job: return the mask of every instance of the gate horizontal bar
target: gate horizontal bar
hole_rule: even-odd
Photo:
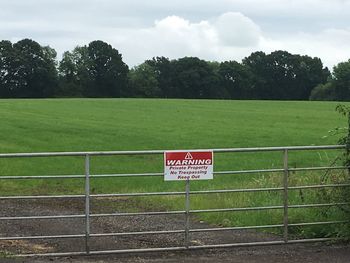
[[[126,232],[108,233],[102,233],[90,234],[91,237],[99,237],[116,236],[122,236],[141,235],[146,235],[169,234],[174,234],[185,233],[185,230],[165,230],[163,231],[148,231],[130,232]]]
[[[139,216],[146,215],[144,216],[155,215],[168,215],[181,214],[185,214],[185,211],[181,211],[168,211],[150,212],[142,212],[124,213],[106,213],[94,214],[90,214],[90,217],[112,217],[117,216],[115,217],[122,216]]]
[[[240,230],[262,229],[269,228],[277,228],[282,227],[285,225],[283,224],[276,224],[274,225],[268,225],[252,226],[232,227],[213,228],[193,229],[189,231],[192,232],[202,232],[221,231]],[[328,221],[324,222],[311,222],[301,223],[289,224],[287,225],[293,227],[296,226],[302,226],[317,225],[336,224],[349,223],[350,221]]]
[[[40,256],[47,257],[58,257],[71,256],[92,255],[114,254],[131,253],[155,252],[179,251],[187,250],[186,249],[186,247],[167,247],[165,248],[156,248],[134,249],[113,250],[99,251],[89,251],[89,255],[85,252],[63,252],[51,253],[23,254],[19,254],[15,256],[17,257],[42,257]]]
[[[90,237],[99,237],[118,236],[122,236],[139,235],[160,234],[172,234],[183,233],[186,231],[184,230],[169,230],[165,231],[155,231],[131,232],[109,233],[100,233],[90,234]],[[53,235],[31,236],[20,236],[4,237],[0,237],[0,241],[5,240],[23,240],[44,239],[56,239],[77,238],[84,238],[86,234],[72,234],[68,235]]]
[[[284,241],[266,241],[262,242],[257,242],[241,243],[221,244],[210,245],[194,246],[190,246],[189,249],[201,249],[220,248],[241,247],[250,246],[260,246],[273,245],[277,245],[286,244],[286,242]],[[306,239],[294,240],[290,240],[287,242],[288,244],[299,243],[320,242],[324,242],[328,241],[339,240],[338,238],[316,238],[312,239]]]
[[[280,209],[284,208],[283,206],[279,205],[280,206],[275,206],[257,207],[251,207],[233,208],[228,208],[210,209],[206,209],[190,210],[190,213],[200,213],[219,212],[227,212],[244,211],[248,211],[261,210],[265,210]]]
[[[275,169],[263,169],[249,170],[245,170],[223,171],[219,171],[215,172],[214,170],[213,174],[223,174],[221,175],[228,174],[242,174],[259,173],[269,173],[278,172],[282,172],[285,170],[281,168],[277,168]]]
[[[207,245],[196,246],[182,247],[151,248],[135,249],[106,250],[102,251],[90,251],[88,255],[118,254],[131,253],[163,252],[177,251],[192,250],[204,249],[217,248],[243,247],[256,246],[262,246],[279,245],[286,244],[284,241],[265,241],[263,242],[236,243],[227,244]],[[70,256],[87,255],[86,252],[67,252],[63,253],[53,253],[31,254],[25,254],[15,255],[18,257],[53,257]],[[289,240],[288,244],[303,243],[324,242],[338,240],[342,240],[338,238],[315,238],[312,239]]]
[[[85,198],[85,195],[45,195],[31,196],[27,195],[29,196],[0,196],[0,200],[17,200],[22,199],[20,200],[27,199],[62,199],[81,198]]]
[[[306,208],[321,207],[338,206],[350,205],[348,204],[350,203],[343,202],[341,203],[332,203],[316,204],[311,204],[295,205],[288,205],[288,208]]]
[[[144,193],[146,192],[140,193],[121,193],[103,194],[95,194],[89,195],[92,197],[98,198],[103,197],[123,197],[142,196],[156,196],[179,195],[185,195],[185,192],[180,192],[180,191],[178,192],[154,192]]]
[[[85,234],[72,234],[70,235],[56,235],[30,236],[20,236],[4,237],[0,237],[0,241],[3,240],[27,240],[44,239],[57,239],[74,238],[80,238],[85,237]]]
[[[233,189],[214,190],[209,190],[193,191],[189,193],[192,194],[209,194],[220,193],[224,193],[249,192],[255,192],[274,191],[280,191],[284,189],[280,187],[270,187],[268,188],[259,188]]]
[[[298,226],[307,226],[320,225],[337,224],[345,224],[350,222],[349,220],[343,220],[339,221],[332,221],[318,222],[314,222],[298,223],[291,223],[287,225],[293,227]]]
[[[338,170],[347,169],[350,167],[344,166],[328,166],[326,167],[309,167],[293,168],[288,168],[288,171],[308,171],[325,170]]]
[[[138,151],[97,151],[75,152],[59,152],[25,153],[4,153],[0,154],[0,158],[28,157],[46,157],[75,156],[85,156],[87,155],[92,156],[115,155],[136,155],[159,154],[164,154],[165,151],[172,151],[170,150],[140,150]],[[212,151],[216,153],[239,152],[256,152],[277,151],[281,151],[286,150],[290,151],[303,150],[310,150],[333,149],[344,149],[346,145],[326,145],[324,146],[296,146],[274,147],[265,147],[243,148],[232,148],[210,149],[198,149],[194,150],[190,149],[184,149],[184,151]]]
[[[190,213],[199,213],[218,212],[226,212],[245,211],[263,210],[282,209],[285,207],[281,205],[277,205],[279,206],[272,206],[256,207],[252,207],[232,208],[226,208],[212,209],[208,209],[190,210]],[[325,203],[323,204],[313,204],[293,205],[288,205],[288,208],[306,208],[321,207],[334,206],[338,206],[349,205],[349,203]]]
[[[182,210],[177,211],[166,211],[144,212],[122,213],[108,213],[94,214],[90,214],[90,217],[102,217],[133,216],[137,216],[146,215],[144,216],[153,215],[164,215],[185,214],[186,211]],[[220,212],[226,212],[245,211],[266,210],[279,209],[283,209],[285,206],[280,205],[278,206],[252,207],[232,208],[207,209],[191,210],[188,212],[193,213],[199,213]],[[78,218],[82,218],[86,215],[57,215],[55,216],[34,216],[12,217],[0,217],[0,221],[7,220],[23,220],[44,219],[57,219]],[[338,206],[349,205],[349,203],[326,203],[322,204],[314,204],[292,205],[288,205],[288,208],[314,208],[319,207]]]
[[[208,190],[194,191],[190,192],[191,195],[202,194],[212,194],[244,192],[253,192],[276,191],[281,191],[284,189],[281,187],[272,187],[270,188],[253,188],[231,189]],[[153,192],[131,193],[122,193],[100,194],[91,194],[90,197],[100,198],[107,197],[119,197],[146,196],[179,195],[185,195],[185,192],[180,191],[178,192]],[[36,196],[0,196],[0,200],[17,199],[53,199],[76,198],[85,198],[85,195],[40,195]],[[346,187],[350,187],[350,184],[328,184],[324,185],[323,184],[319,185],[314,185],[296,186],[288,187],[289,190],[309,189],[318,188]]]
[[[81,214],[80,214],[78,215],[61,215],[43,216],[26,216],[4,217],[0,217],[0,221],[9,220],[28,220],[45,219],[70,219],[79,218],[83,218],[86,216]]]
[[[164,173],[127,173],[125,174],[106,174],[90,175],[91,178],[98,178],[115,177],[139,177],[156,176],[160,177],[164,176]]]
[[[336,238],[320,238],[304,239],[290,240],[286,243],[290,244],[305,243],[307,243],[321,242],[336,241],[340,241],[344,239],[340,238],[334,237]]]
[[[161,211],[157,212],[145,212],[125,213],[108,213],[94,214],[90,214],[90,217],[105,217],[124,216],[131,216],[152,215],[168,215],[173,214],[171,215],[178,214],[183,214],[186,212],[184,211]],[[43,216],[29,216],[9,217],[0,217],[0,221],[9,220],[24,220],[45,219],[58,219],[79,218],[85,218],[85,215],[81,214],[77,215],[63,215]]]
[[[40,179],[66,179],[85,178],[85,175],[41,175],[37,176],[0,176],[0,180],[4,180],[25,179],[31,180]],[[161,177],[164,176],[164,173],[128,173],[126,174],[104,174],[90,175],[90,178],[98,178],[119,177],[138,177],[157,176]],[[284,170],[282,169],[263,169],[259,170],[252,170],[230,171],[214,171],[213,174],[238,174],[257,173],[280,172]]]
[[[312,185],[298,186],[294,186],[288,187],[288,190],[294,190],[305,189],[322,188],[328,188],[345,187],[349,187],[350,185],[350,184],[324,184],[326,185],[320,184],[322,185]]]
[[[233,189],[211,190],[206,190],[194,191],[190,192],[190,195],[205,194],[215,194],[226,193],[247,192],[253,192],[274,191],[280,191],[284,189],[282,188],[248,188],[244,189]],[[116,197],[137,196],[143,196],[164,195],[184,195],[187,193],[185,192],[180,191],[178,192],[160,192],[138,193],[126,193],[104,194],[95,194],[89,195],[92,197]],[[0,199],[1,201],[1,196]]]
[[[0,176],[0,180],[26,179],[30,180],[43,179],[70,179],[85,178],[85,175],[41,175],[39,176]],[[139,177],[156,176],[160,177],[164,176],[164,173],[128,173],[126,174],[104,174],[90,175],[90,178],[98,178],[119,177]],[[266,169],[252,170],[218,171],[212,173],[215,174],[222,175],[229,174],[240,174],[261,173],[265,173],[282,172],[286,170],[279,168],[277,169]],[[293,168],[289,168],[288,171],[304,171],[325,170],[335,170],[348,169],[348,166],[338,166],[334,167],[330,166],[331,167],[315,167]]]
[[[42,175],[38,176],[0,176],[0,180],[13,180],[17,179],[17,180],[21,179],[28,180],[47,179],[75,179],[80,178],[78,179],[85,178],[85,176],[83,175]]]
[[[161,234],[180,234],[185,232],[185,230],[178,230],[153,231],[126,232],[108,233],[98,233],[90,234],[91,237],[106,237],[121,236],[142,235],[148,235],[152,234],[156,235]],[[251,226],[233,227],[211,228],[192,229],[188,231],[192,233],[204,232],[223,231],[246,230],[257,229],[276,228],[283,227],[283,224],[276,224],[274,225],[267,225]],[[85,234],[75,234],[71,235],[57,235],[35,236],[20,236],[4,237],[0,237],[0,240],[16,240],[39,239],[54,239],[77,238],[81,238],[85,237]],[[341,221],[334,221],[316,222],[294,223],[289,224],[290,227],[303,226],[323,225],[332,224],[339,224],[350,223],[350,220],[345,220]]]
[[[282,224],[276,224],[274,225],[269,225],[251,226],[233,227],[212,228],[208,228],[192,229],[188,231],[192,233],[203,232],[208,232],[225,231],[244,230],[260,229],[273,228],[277,228],[285,226]]]

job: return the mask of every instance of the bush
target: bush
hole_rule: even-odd
[[[335,129],[336,133],[341,132],[345,134],[339,139],[339,144],[346,146],[345,150],[342,155],[338,157],[347,168],[343,173],[339,172],[337,176],[333,178],[336,184],[350,184],[350,107],[343,105],[337,105],[336,110],[347,118],[347,127]],[[327,199],[331,202],[338,203],[336,202],[347,203],[346,205],[339,205],[339,209],[343,212],[344,221],[350,221],[350,187],[340,187],[328,193],[323,190],[323,197]],[[350,222],[343,224],[339,225],[337,229],[338,236],[347,240],[350,240]],[[327,172],[324,177],[329,176]]]
[[[325,84],[320,84],[315,87],[311,92],[310,98],[308,99],[315,101],[329,101],[336,100],[335,88],[334,87],[333,83],[329,82]]]

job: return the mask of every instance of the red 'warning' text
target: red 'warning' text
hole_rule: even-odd
[[[191,159],[193,160],[166,160],[166,165],[169,166],[193,165],[210,165],[212,164],[212,160],[210,159],[205,159],[201,160],[195,159]]]

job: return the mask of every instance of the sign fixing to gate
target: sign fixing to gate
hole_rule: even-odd
[[[213,179],[213,151],[170,151],[164,153],[164,181],[183,180],[198,180]]]

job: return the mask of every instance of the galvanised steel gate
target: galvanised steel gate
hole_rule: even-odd
[[[82,152],[23,153],[0,154],[0,158],[24,158],[70,156],[85,156],[85,175],[64,175],[16,176],[0,176],[0,181],[8,180],[59,179],[85,178],[85,195],[58,195],[24,196],[0,196],[0,200],[39,199],[63,199],[80,198],[85,200],[85,214],[38,216],[1,216],[0,221],[10,222],[14,220],[59,219],[80,218],[85,220],[85,233],[68,235],[0,236],[0,241],[11,240],[35,240],[77,238],[85,238],[85,251],[67,252],[21,254],[17,256],[56,256],[89,255],[115,253],[168,251],[211,248],[223,248],[245,246],[268,245],[314,242],[334,240],[334,238],[289,239],[289,227],[344,223],[347,221],[308,222],[293,224],[289,223],[288,212],[290,208],[310,208],[340,206],[347,205],[347,203],[321,203],[290,205],[288,201],[288,190],[294,190],[348,187],[350,184],[318,184],[298,186],[289,186],[289,172],[327,170],[348,170],[346,166],[337,166],[292,168],[288,166],[288,152],[295,151],[344,149],[346,146],[294,146],[290,147],[233,148],[221,149],[213,149],[213,153],[264,152],[283,152],[283,168],[272,169],[250,170],[213,171],[215,175],[224,174],[274,173],[283,173],[283,187],[277,187],[242,189],[208,190],[190,191],[190,181],[186,181],[186,191],[162,192],[127,193],[99,194],[91,194],[90,185],[90,178],[117,177],[128,177],[163,176],[163,173],[141,173],[119,174],[90,174],[90,157],[94,156],[131,155],[159,155],[164,154],[165,150],[135,151]],[[106,213],[94,214],[90,212],[90,204],[91,198],[100,197],[168,196],[185,196],[184,210],[176,211]],[[147,215],[184,215],[184,229],[171,230],[151,231],[112,233],[91,233],[90,219],[101,217],[136,216]],[[283,223],[271,225],[260,225],[236,227],[223,227],[192,229],[189,220],[190,215],[194,215],[200,213],[250,211],[262,211],[264,210],[283,210]],[[270,191],[283,192],[283,204],[274,206],[252,207],[234,207],[211,209],[190,209],[190,196],[202,194],[244,193],[253,192],[272,192]],[[89,242],[91,237],[148,235],[155,234],[184,234],[184,242],[182,246],[171,247],[103,250],[90,250]],[[283,236],[280,240],[242,243],[217,244],[209,245],[190,245],[191,233],[234,230],[247,230],[268,229],[270,228],[283,228]]]

